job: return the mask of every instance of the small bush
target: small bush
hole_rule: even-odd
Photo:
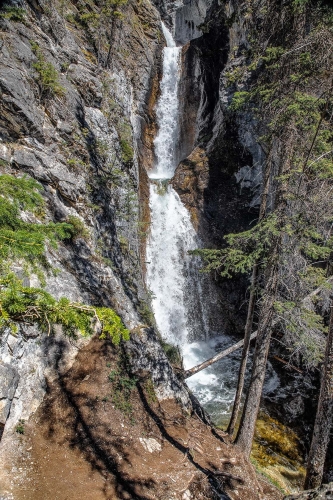
[[[142,318],[147,324],[147,325],[152,326],[156,323],[155,322],[154,314],[149,304],[143,300],[140,301],[140,307],[139,305],[138,311]]]
[[[161,345],[169,361],[172,365],[175,365],[180,366],[182,363],[182,359],[178,347],[168,343],[164,341],[161,341]]]
[[[147,397],[147,399],[150,404],[155,403],[158,401],[155,391],[154,383],[153,382],[151,378],[150,378],[146,380],[143,386]]]
[[[125,254],[127,254],[129,251],[129,242],[127,238],[121,235],[118,238],[118,239],[122,253]]]
[[[55,67],[49,62],[47,62],[39,46],[36,42],[31,41],[31,47],[33,51],[37,58],[36,62],[31,65],[36,70],[37,74],[36,80],[40,88],[40,93],[41,97],[57,95],[59,96],[64,95],[65,91],[64,87],[61,86],[59,82],[59,76],[57,71]]]
[[[3,12],[0,12],[0,18],[1,18],[16,22],[24,22],[26,17],[26,13],[25,9],[17,7],[12,7],[6,6],[3,8]]]
[[[121,138],[120,143],[122,154],[122,160],[125,164],[126,163],[132,162],[134,157],[134,153],[133,149],[127,140]]]
[[[132,405],[130,400],[131,398],[132,392],[136,386],[137,380],[135,377],[122,373],[121,370],[112,370],[108,377],[113,386],[112,401],[115,407],[121,411],[127,416],[131,416],[133,410]]]
[[[25,420],[23,419],[19,419],[19,421],[15,428],[15,431],[19,434],[23,435],[25,432]]]
[[[83,221],[78,217],[71,215],[67,217],[66,222],[72,227],[69,230],[71,234],[71,239],[81,238],[84,239],[88,239],[90,235],[90,234]]]

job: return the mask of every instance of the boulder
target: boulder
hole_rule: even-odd
[[[309,490],[303,492],[298,494],[289,495],[283,498],[285,500],[333,500],[333,482],[325,485],[322,485],[319,489]]]
[[[0,364],[0,424],[4,425],[8,417],[13,398],[19,381],[19,377],[18,373],[16,369],[6,364]]]

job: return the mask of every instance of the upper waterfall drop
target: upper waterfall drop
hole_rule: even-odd
[[[158,103],[156,111],[159,130],[154,142],[155,152],[157,160],[155,168],[149,172],[149,177],[153,179],[170,179],[174,174],[176,167],[176,147],[178,136],[179,105],[178,104],[178,90],[180,74],[180,66],[179,64],[181,51],[181,47],[177,47],[171,33],[162,21],[163,33],[165,37],[167,45],[163,51],[163,74],[160,86],[161,94]]]

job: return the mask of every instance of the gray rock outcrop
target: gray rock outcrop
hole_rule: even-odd
[[[0,424],[4,426],[6,422],[10,409],[15,392],[18,384],[19,378],[18,372],[14,368],[9,365],[4,364],[0,364]]]
[[[46,202],[44,220],[59,222],[74,216],[86,230],[73,240],[60,243],[58,249],[48,248],[47,259],[55,272],[46,276],[46,290],[57,298],[65,296],[71,300],[114,308],[121,317],[126,327],[133,332],[133,340],[126,346],[131,355],[133,371],[149,371],[155,383],[158,397],[177,397],[188,403],[187,393],[175,376],[153,330],[148,328],[138,312],[147,299],[141,268],[139,198],[146,182],[141,164],[145,147],[140,138],[151,123],[154,103],[153,84],[158,79],[163,43],[159,13],[150,1],[140,3],[129,0],[124,18],[115,23],[111,49],[107,44],[109,32],[99,33],[104,43],[96,49],[97,32],[93,25],[85,24],[75,3],[68,2],[61,10],[58,5],[40,0],[20,2],[24,15],[24,22],[1,17],[0,72],[1,101],[0,106],[0,173],[31,176],[41,183]],[[14,427],[20,418],[27,419],[37,409],[44,396],[48,380],[69,369],[78,351],[88,340],[84,339],[69,342],[60,331],[55,338],[44,336],[32,325],[23,325],[16,336],[7,331],[1,334],[1,373],[4,378],[1,399],[1,423],[6,424],[1,446],[8,449]],[[42,54],[42,60],[52,65],[62,90],[59,94],[43,93],[42,78],[36,69],[37,53]],[[31,286],[39,286],[38,277],[32,274],[27,280]]]
[[[330,483],[322,486],[318,489],[305,491],[299,494],[291,495],[284,497],[284,500],[333,500],[333,482]]]

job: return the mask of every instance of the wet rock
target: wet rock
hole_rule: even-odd
[[[208,159],[204,150],[198,147],[194,149],[190,155],[184,160],[178,166],[172,181],[173,188],[178,192],[183,203],[190,212],[193,225],[197,231],[200,219],[200,211],[202,211],[204,202],[204,192],[207,187],[209,178],[209,172]]]
[[[328,483],[330,484],[323,485],[318,489],[305,491],[299,494],[291,495],[284,497],[284,500],[333,500],[333,483]]]
[[[192,40],[201,36],[203,31],[199,27],[204,23],[208,9],[212,6],[213,0],[199,0],[195,2],[191,0],[183,0],[183,5],[178,8],[175,13],[175,37],[178,44],[183,45]]]

